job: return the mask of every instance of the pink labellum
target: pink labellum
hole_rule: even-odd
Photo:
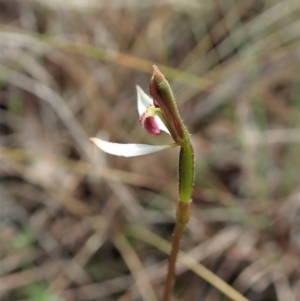
[[[160,129],[154,116],[147,116],[147,114],[146,113],[141,116],[140,121],[141,126],[145,129],[146,132],[152,135],[159,135],[160,133]]]
[[[144,128],[149,134],[154,135],[158,135],[160,134],[160,130],[156,121],[154,117],[150,116],[152,117],[147,117],[144,123]]]

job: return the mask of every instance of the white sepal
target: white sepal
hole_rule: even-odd
[[[155,119],[157,123],[157,125],[161,131],[163,131],[169,134],[170,136],[170,132],[169,131],[163,122],[159,117],[160,116],[155,116]]]
[[[146,110],[149,106],[153,105],[153,100],[143,91],[141,87],[137,86],[136,85],[137,93],[137,105],[139,116],[143,115]]]
[[[109,142],[96,138],[90,138],[90,141],[93,143],[102,150],[107,153],[114,155],[128,157],[139,156],[157,152],[164,149],[171,148],[177,146],[177,144],[176,143],[165,145],[160,145],[156,146],[143,144],[122,144]]]

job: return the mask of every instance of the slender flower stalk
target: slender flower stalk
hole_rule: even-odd
[[[194,152],[189,133],[181,118],[171,89],[168,82],[160,71],[157,66],[154,66],[154,70],[149,87],[151,98],[139,87],[137,87],[137,105],[140,118],[139,120],[142,127],[151,135],[159,135],[162,130],[171,135],[174,142],[168,145],[160,145],[156,146],[140,144],[122,144],[109,142],[96,138],[90,138],[90,141],[105,152],[115,155],[128,157],[148,154],[168,148],[180,146],[179,165],[179,195],[176,213],[176,224],[174,232],[166,282],[163,298],[163,301],[169,301],[171,297],[174,280],[176,261],[182,235],[187,224],[190,218],[191,196],[194,182]]]

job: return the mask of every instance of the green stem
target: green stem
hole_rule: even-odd
[[[189,139],[187,139],[185,145],[181,147],[179,161],[179,198],[181,202],[185,203],[189,203],[189,202],[191,198],[194,180],[194,154],[193,147]]]

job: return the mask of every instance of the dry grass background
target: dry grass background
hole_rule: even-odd
[[[89,144],[88,137],[97,135],[112,141],[159,144],[168,140],[166,136],[150,137],[138,126],[135,84],[147,89],[153,63],[157,64],[170,81],[183,117],[191,132],[196,152],[196,177],[193,214],[182,244],[182,250],[200,264],[193,270],[179,264],[174,300],[218,301],[228,299],[202,278],[201,263],[252,301],[296,301],[300,299],[300,72],[300,2],[296,0],[241,0],[189,1],[169,0],[160,1],[82,0],[55,1],[1,0],[0,5],[0,230],[0,299],[4,301],[26,300],[45,301],[141,300],[150,301],[158,300],[165,280],[168,244],[172,234],[177,187],[177,150],[170,150],[144,157],[127,159],[106,155]]]

